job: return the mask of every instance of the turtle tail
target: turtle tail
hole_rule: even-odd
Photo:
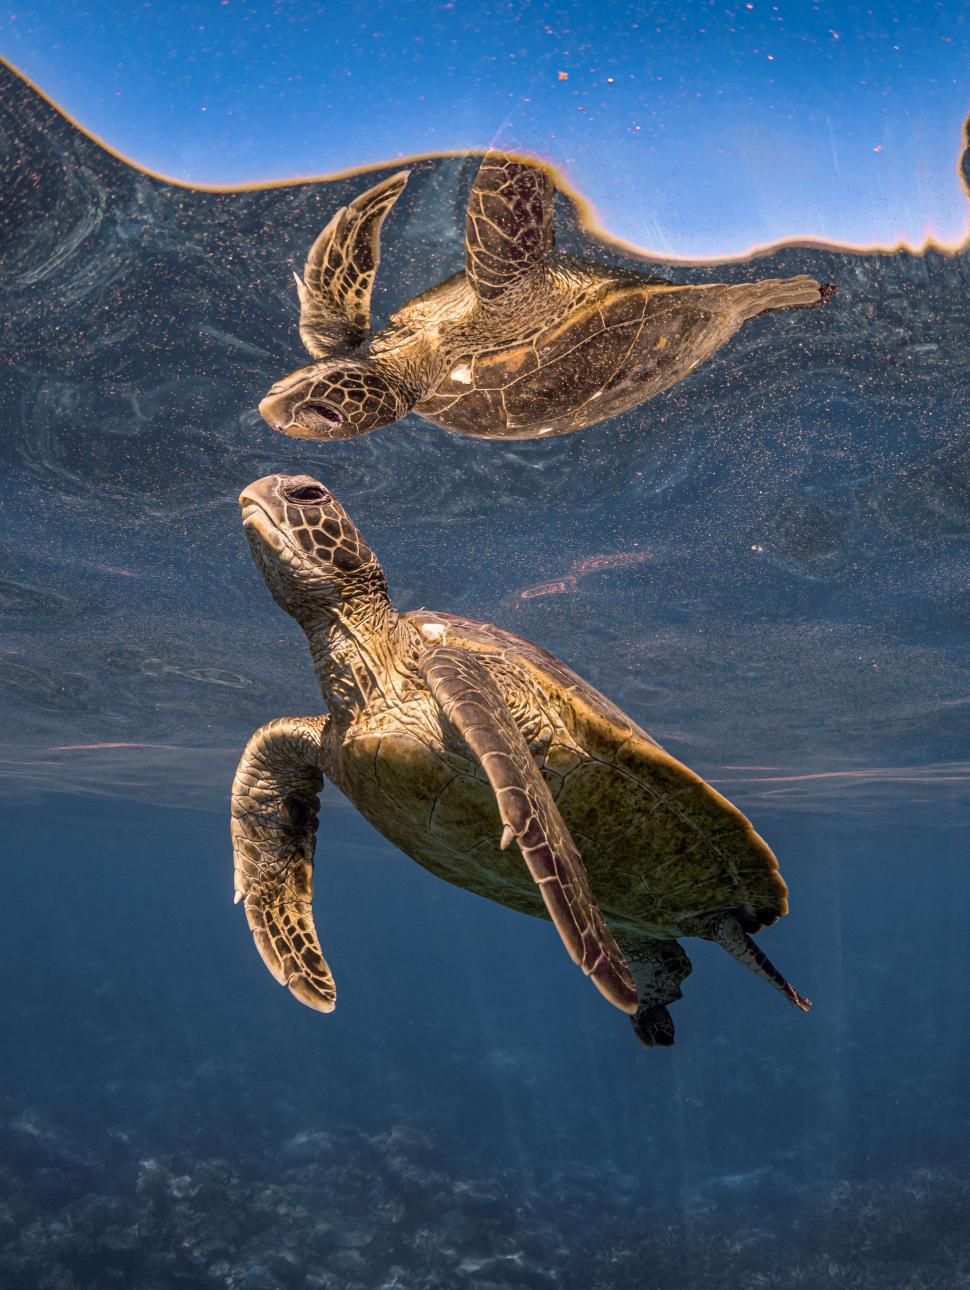
[[[743,929],[735,916],[729,913],[722,913],[711,918],[703,933],[706,938],[716,942],[737,960],[786,996],[792,1004],[807,1013],[812,1005],[810,1000],[802,996],[784,977]]]
[[[757,282],[737,284],[731,290],[732,302],[746,321],[763,313],[778,310],[815,307],[825,304],[836,291],[833,284],[822,284],[808,276],[802,275],[785,279],[770,279]]]

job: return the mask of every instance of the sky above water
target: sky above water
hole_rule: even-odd
[[[786,238],[807,236],[857,244],[960,242],[968,233],[967,203],[957,172],[962,126],[970,108],[970,14],[962,0],[892,4],[752,3],[590,4],[585,0],[496,4],[384,0],[350,3],[130,0],[10,0],[0,23],[0,52],[93,134],[150,169],[193,183],[240,183],[328,173],[404,155],[505,145],[536,152],[556,164],[591,201],[609,233],[666,256],[720,257]]]

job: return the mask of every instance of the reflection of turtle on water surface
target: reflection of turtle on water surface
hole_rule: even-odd
[[[674,285],[634,271],[553,254],[553,187],[545,170],[494,152],[484,158],[467,205],[465,270],[402,307],[379,333],[370,332],[370,297],[378,260],[381,223],[407,181],[407,171],[387,179],[338,211],[312,247],[298,289],[301,303],[300,334],[314,362],[276,383],[259,408],[269,425],[290,435],[311,439],[347,438],[391,423],[412,410],[443,427],[465,435],[519,439],[567,433],[621,413],[676,383],[730,339],[747,320],[767,311],[820,305],[834,290],[805,276],[738,284]]]
[[[787,912],[786,889],[772,853],[740,811],[658,745],[598,692],[542,649],[496,627],[422,610],[400,615],[392,608],[380,564],[339,503],[315,479],[274,475],[248,486],[239,501],[254,557],[277,603],[305,629],[329,714],[274,720],[252,735],[236,772],[232,804],[236,899],[242,901],[259,951],[273,975],[309,1007],[328,1012],[335,1002],[334,981],[321,951],[311,915],[312,870],[319,792],[326,775],[388,839],[432,873],[502,905],[553,921],[568,951],[611,1003],[631,1014],[636,1034],[646,1046],[674,1042],[668,1007],[692,967],[677,939],[689,935],[717,942],[805,1010],[809,1005],[771,964],[749,936]]]

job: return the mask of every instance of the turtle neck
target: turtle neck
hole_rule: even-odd
[[[416,635],[412,626],[401,619],[384,592],[370,588],[359,596],[350,595],[305,628],[322,694],[333,719],[340,725],[350,724],[366,707],[392,705],[406,690],[407,659],[413,651]]]

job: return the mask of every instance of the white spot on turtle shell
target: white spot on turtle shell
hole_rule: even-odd
[[[421,626],[421,633],[425,638],[433,643],[440,644],[445,638],[446,629],[444,624],[436,623],[426,623]]]
[[[546,434],[552,432],[554,428],[553,426],[540,427],[539,434]]]
[[[468,384],[472,383],[472,372],[471,367],[467,364],[461,364],[452,370],[451,374],[451,379],[459,383]]]

